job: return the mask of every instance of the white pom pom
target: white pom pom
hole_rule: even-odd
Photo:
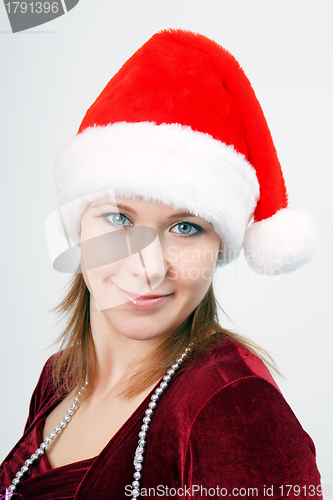
[[[258,222],[253,223],[246,231],[244,241],[244,246],[245,258],[252,269],[259,273],[273,275],[290,272],[302,266],[312,258],[316,251],[318,244],[318,235],[316,222],[312,216],[302,210],[294,208],[286,208],[279,211],[271,217]]]

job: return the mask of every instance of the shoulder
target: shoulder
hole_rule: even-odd
[[[43,367],[38,380],[35,390],[41,398],[46,395],[49,391],[53,389],[53,367],[58,355],[59,354],[54,354],[48,358]]]
[[[284,484],[320,486],[320,475],[317,469],[315,447],[310,437],[304,430],[292,410],[279,391],[271,384],[261,377],[252,377],[233,382],[214,394],[200,409],[192,421],[187,443],[187,461],[188,481],[202,477],[206,487],[219,477],[228,488],[255,487],[262,490],[265,484],[273,485],[278,499],[279,487]]]
[[[159,452],[157,448],[162,446],[167,455],[177,448],[180,471],[185,484],[201,484],[208,488],[219,483],[230,488],[256,485],[260,489],[266,484],[276,484],[276,494],[280,493],[277,487],[285,481],[289,484],[319,484],[320,478],[316,465],[314,446],[311,439],[303,429],[263,362],[240,345],[226,338],[195,364],[188,359],[188,366],[177,374],[157,407],[150,431],[150,451],[155,459]]]
[[[293,480],[304,480],[305,476],[319,484],[320,479],[315,460],[315,449],[312,440],[304,430],[262,361],[243,347],[230,340],[225,340],[197,365],[189,368],[186,375],[188,388],[183,397],[183,418],[187,419],[187,459],[194,477],[204,476],[212,480],[218,476],[222,466],[223,471],[233,471],[226,476],[232,478],[230,484],[241,483],[245,478],[250,482],[249,474],[256,473],[258,482],[271,481],[275,478]],[[219,457],[215,462],[214,457]]]
[[[236,342],[227,338],[223,338],[221,342],[210,350],[209,354],[205,355],[197,362],[189,362],[188,366],[180,373],[177,382],[175,382],[173,391],[176,397],[180,397],[184,404],[194,408],[192,410],[197,412],[219,393],[226,392],[229,387],[233,387],[245,390],[247,385],[255,378],[272,387],[277,393],[281,394],[277,385],[264,363],[255,355]]]
[[[294,444],[298,443],[299,449],[315,454],[314,444],[299,422],[264,363],[255,355],[240,345],[229,339],[225,339],[198,363],[188,367],[183,373],[174,387],[172,398],[178,401],[178,414],[186,423],[188,431],[188,439],[192,438],[196,439],[198,434],[210,434],[213,440],[218,439],[219,434],[225,443],[226,436],[232,436],[231,443],[242,442],[246,433],[265,437],[269,442],[273,435],[271,443],[274,449],[277,443],[276,438],[288,440],[291,436]]]
[[[28,418],[26,423],[25,430],[26,431],[34,421],[37,415],[43,410],[54,395],[54,389],[52,373],[53,371],[53,366],[57,356],[57,354],[54,354],[47,360],[41,372],[36,386],[33,392],[30,403],[29,414]]]
[[[198,363],[188,367],[183,373],[183,380],[179,380],[177,390],[183,393],[182,401],[188,415],[191,415],[191,428],[201,420],[207,419],[209,412],[217,418],[222,416],[226,417],[233,414],[242,427],[256,421],[262,425],[266,422],[268,426],[272,425],[274,420],[278,420],[281,425],[292,427],[303,434],[303,430],[289,405],[283,396],[279,388],[263,361],[244,347],[232,340],[226,338],[222,340],[220,344],[212,349],[209,354],[203,357]]]
[[[211,370],[217,374],[218,372],[222,377],[225,385],[244,378],[255,376],[264,379],[274,386],[278,389],[277,385],[266,366],[260,358],[238,343],[224,336],[218,345],[212,348],[209,354],[203,358],[200,368],[204,370]]]

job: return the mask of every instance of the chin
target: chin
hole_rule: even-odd
[[[130,339],[137,340],[150,340],[166,335],[175,329],[173,323],[178,324],[177,322],[170,322],[170,316],[167,321],[160,317],[158,318],[151,315],[145,317],[134,314],[124,314],[124,311],[120,311],[119,320],[116,316],[115,309],[104,310],[103,313],[107,321],[113,330],[114,330],[119,334]]]

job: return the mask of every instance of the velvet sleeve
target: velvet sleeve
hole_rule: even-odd
[[[187,482],[192,488],[191,492],[197,500],[206,496],[236,498],[268,498],[279,499],[283,498],[312,499],[321,499],[320,475],[317,469],[313,442],[302,428],[291,409],[279,391],[268,382],[258,377],[247,377],[227,386],[212,396],[199,411],[192,424],[186,460],[188,473]]]

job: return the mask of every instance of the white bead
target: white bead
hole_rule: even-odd
[[[8,488],[9,493],[13,493],[15,491],[16,487],[16,486],[12,484],[12,486],[11,484]]]
[[[73,410],[69,409],[68,411],[67,409],[67,415],[69,416],[73,416],[75,412]]]
[[[16,478],[21,479],[23,475],[22,471],[18,471],[16,474]]]
[[[57,435],[53,432],[51,432],[49,436],[50,441],[51,440],[54,440],[56,436]]]
[[[135,488],[139,488],[140,483],[138,483],[140,482],[136,480],[132,482],[132,487]]]
[[[146,437],[147,433],[144,431],[140,431],[138,436],[139,436],[140,439],[144,439]]]
[[[63,418],[63,422],[64,421],[68,423],[71,421],[71,416],[67,415],[66,414]]]
[[[135,480],[139,480],[141,477],[141,473],[137,471],[138,472],[135,472],[133,476]]]
[[[148,404],[148,406],[149,408],[154,409],[158,406],[157,405],[156,402],[152,401]]]
[[[61,432],[61,428],[58,426],[57,425],[54,429],[54,433],[57,434]]]
[[[152,395],[151,398],[152,401],[155,402],[159,400],[159,395],[155,393],[155,394]]]
[[[28,468],[25,464],[21,469],[21,471],[23,474],[27,472],[28,472],[29,468],[29,466]]]
[[[172,369],[175,370],[177,370],[179,368],[179,364],[177,363],[173,365],[172,364]]]
[[[135,466],[134,466],[136,471],[141,471],[142,467],[142,464],[138,463],[139,464],[135,464]]]
[[[21,482],[20,481],[19,479],[15,477],[12,481],[12,484],[16,486],[17,485]]]
[[[137,498],[139,495],[140,494],[138,489],[136,488],[135,487],[132,491],[131,495],[133,498]]]
[[[29,467],[32,465],[33,461],[31,459],[27,459],[25,462],[25,464],[28,468]]]
[[[163,378],[164,381],[166,382],[170,382],[171,380],[171,376],[169,375],[165,375]]]
[[[161,395],[163,393],[163,389],[161,387],[157,387],[159,388],[156,388],[155,392],[157,395]]]
[[[138,446],[136,449],[135,455],[136,453],[136,455],[140,454],[140,455],[144,453],[144,448],[142,446]]]
[[[167,382],[163,381],[160,383],[160,387],[163,389],[164,389],[168,386]]]
[[[59,424],[59,428],[60,426],[63,430],[67,425],[67,422],[63,421],[62,420]]]
[[[43,450],[45,450],[47,446],[45,442],[43,442],[42,444],[41,442],[40,448]]]
[[[141,447],[144,447],[146,443],[147,442],[143,439],[141,439],[138,441],[138,445]]]
[[[141,426],[141,430],[146,432],[147,431],[149,430],[149,426],[146,424],[145,424]]]
[[[38,457],[42,456],[44,454],[44,450],[40,448],[38,448],[35,453]]]
[[[38,458],[39,457],[35,454],[33,454],[30,456],[30,460],[33,462],[37,460]]]
[[[145,413],[147,416],[151,416],[153,414],[153,410],[150,408],[146,410]]]
[[[173,369],[169,369],[167,372],[167,374],[171,376],[171,377],[175,374],[175,370]]]

